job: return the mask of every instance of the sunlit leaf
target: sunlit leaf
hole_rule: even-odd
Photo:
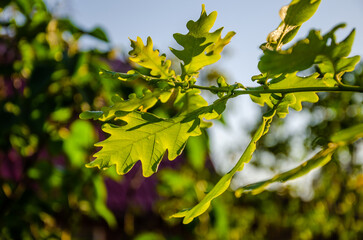
[[[343,144],[347,144],[355,141],[358,139],[363,137],[363,123],[362,123],[346,129],[340,130],[342,131],[337,132],[331,137],[331,141],[336,143]]]
[[[346,25],[342,24],[335,27],[329,32],[323,36],[321,36],[320,32],[315,30],[311,30],[307,38],[299,41],[293,46],[286,50],[281,50],[275,51],[268,48],[264,49],[264,55],[262,56],[258,65],[259,70],[263,73],[267,73],[271,76],[275,76],[284,73],[290,73],[304,70],[310,67],[314,64],[318,65],[322,73],[341,74],[348,71],[353,71],[355,66],[359,61],[360,57],[358,56],[347,58],[351,50],[355,34],[354,30],[342,41],[339,43],[336,42],[335,32]]]
[[[261,192],[266,189],[266,187],[275,182],[284,182],[298,178],[305,175],[314,169],[321,167],[325,165],[330,161],[333,154],[339,145],[331,143],[325,148],[319,152],[310,159],[297,167],[285,172],[276,175],[270,179],[258,182],[247,185],[236,190],[235,195],[238,197],[240,197],[244,191],[251,191],[253,195]]]
[[[188,33],[184,35],[179,33],[174,34],[175,40],[185,49],[179,50],[171,48],[171,50],[179,59],[183,61],[182,68],[183,75],[193,75],[205,66],[215,63],[221,58],[220,54],[226,44],[227,45],[235,33],[230,31],[224,38],[221,38],[222,27],[213,32],[209,32],[213,26],[217,16],[217,12],[213,12],[207,15],[204,4],[202,6],[202,10],[200,18],[195,22],[191,20],[187,23]]]
[[[293,0],[289,5],[287,10],[286,17],[282,20],[288,25],[292,25],[296,26],[301,25],[312,17],[318,8],[319,4],[320,4],[321,0]]]
[[[149,36],[147,39],[147,44],[145,45],[139,36],[136,41],[130,39],[131,43],[131,47],[134,49],[129,52],[129,59],[134,62],[146,68],[151,70],[150,74],[153,76],[159,77],[163,79],[167,79],[174,76],[175,72],[170,69],[171,61],[166,59],[165,55],[160,55],[158,50],[154,50],[152,40]]]
[[[235,195],[239,198],[243,192],[250,191],[254,194],[257,194],[263,191],[271,184],[277,182],[284,182],[298,178],[307,174],[311,171],[317,168],[321,167],[325,165],[331,160],[332,156],[335,152],[339,146],[348,144],[353,142],[363,137],[363,124],[359,124],[354,126],[347,129],[342,130],[334,134],[331,138],[332,142],[327,144],[327,146],[316,154],[310,159],[297,167],[285,172],[276,175],[270,179],[254,183],[247,185],[236,190]]]
[[[134,80],[140,77],[141,78],[147,78],[147,77],[135,71],[132,71],[132,70],[127,73],[121,73],[107,70],[103,69],[101,69],[99,73],[100,75],[100,76],[111,79],[117,79],[123,81],[130,80]]]
[[[188,161],[194,169],[201,171],[204,168],[208,151],[207,138],[206,134],[203,134],[199,136],[191,137],[188,141],[186,147],[187,153],[187,157]]]
[[[180,155],[185,146],[186,142],[190,136],[196,136],[201,134],[200,127],[201,118],[211,119],[216,118],[222,113],[225,107],[225,101],[218,101],[211,105],[200,108],[190,113],[169,119],[161,118],[149,113],[143,112],[132,112],[122,116],[116,116],[116,120],[122,120],[128,124],[124,126],[118,126],[110,124],[105,124],[102,130],[111,136],[105,140],[95,145],[103,148],[93,156],[97,158],[86,166],[91,167],[97,167],[101,169],[116,165],[116,171],[120,174],[125,174],[132,168],[137,161],[141,161],[143,168],[143,175],[147,177],[156,172],[159,164],[167,149],[168,151],[168,157],[171,161]]]
[[[190,89],[190,90],[183,92],[179,92],[174,102],[175,106],[180,109],[180,112],[187,113],[189,113],[195,110],[204,106],[208,105],[207,101],[200,95],[200,90],[196,89]]]
[[[282,45],[287,43],[292,40],[297,33],[301,25],[313,16],[317,9],[320,4],[321,0],[293,0],[290,4],[281,8],[279,15],[282,20],[277,29],[273,31],[268,35],[267,39],[267,43],[266,48],[273,50],[280,49]]]
[[[288,114],[288,106],[299,112],[302,108],[302,102],[311,102],[313,103],[319,101],[318,95],[314,92],[297,92],[295,93],[289,93],[284,95],[280,94],[270,94],[272,93],[262,94],[250,95],[251,99],[255,102],[262,106],[265,104],[271,108],[278,102],[280,102],[277,111],[277,115],[282,118]],[[320,79],[318,78],[319,74],[316,73],[308,77],[298,77],[295,72],[291,74],[287,74],[278,78],[271,80],[268,85],[268,89],[292,89],[312,87],[330,87],[334,86],[335,82],[333,79],[328,77]],[[260,89],[264,89],[261,86]]]
[[[130,112],[138,109],[145,111],[150,108],[154,106],[159,100],[164,103],[169,99],[171,95],[174,90],[166,91],[155,90],[154,92],[146,91],[143,97],[139,98],[134,94],[130,95],[128,100],[124,100],[120,99],[114,105],[107,107],[102,108],[102,111],[85,111],[80,114],[80,119],[91,119],[103,121],[107,121],[115,118],[117,114],[119,115],[125,112]]]
[[[184,218],[183,223],[186,224],[190,223],[193,219],[199,216],[205,212],[209,208],[211,201],[225,192],[229,187],[232,179],[236,172],[243,170],[244,164],[250,161],[255,150],[257,141],[268,131],[269,125],[272,119],[275,114],[275,111],[270,111],[269,113],[264,115],[262,123],[254,135],[246,149],[234,167],[228,173],[224,175],[207,195],[195,206],[193,208],[181,211],[171,216],[175,218]]]

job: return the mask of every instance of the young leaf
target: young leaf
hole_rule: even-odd
[[[247,163],[251,160],[253,152],[255,151],[257,141],[268,131],[270,122],[275,114],[275,110],[273,110],[264,115],[262,123],[254,135],[252,139],[243,154],[240,158],[235,166],[228,173],[224,175],[207,195],[195,206],[193,208],[181,211],[171,216],[175,218],[184,218],[183,223],[186,224],[190,223],[193,219],[199,216],[205,212],[209,207],[212,200],[219,196],[227,190],[230,185],[232,178],[237,171],[241,171],[243,168],[245,163]]]
[[[254,194],[257,194],[265,190],[267,186],[275,182],[284,182],[295,179],[304,175],[305,175],[314,169],[321,167],[327,164],[331,160],[332,156],[335,152],[339,146],[349,144],[363,137],[363,124],[359,124],[354,126],[347,129],[342,130],[334,134],[331,138],[332,142],[328,143],[324,149],[320,151],[310,159],[297,167],[286,172],[275,175],[273,178],[247,185],[236,190],[235,195],[239,198],[243,192],[250,191]]]
[[[304,175],[305,175],[314,169],[321,167],[325,165],[330,161],[333,154],[339,145],[338,144],[330,143],[327,147],[319,152],[310,159],[297,167],[288,171],[275,175],[273,178],[266,180],[247,185],[238,189],[235,193],[236,197],[240,197],[244,191],[252,191],[252,194],[257,194],[265,190],[267,186],[275,182],[284,182],[295,179]]]
[[[199,89],[190,89],[190,90],[183,92],[179,92],[174,102],[175,106],[180,109],[180,112],[185,113],[189,113],[195,110],[204,106],[208,105],[207,101],[199,94],[201,93]]]
[[[204,4],[202,6],[202,10],[200,18],[195,22],[191,20],[187,23],[188,33],[184,35],[179,33],[173,34],[174,38],[184,49],[182,50],[178,50],[171,48],[171,50],[176,57],[183,61],[182,68],[182,76],[191,75],[195,75],[199,70],[208,65],[215,63],[221,58],[220,54],[226,44],[227,45],[235,34],[234,32],[230,32],[223,38],[221,38],[222,27],[211,33],[209,31],[213,26],[217,16],[217,12],[213,12],[208,15],[206,13]]]
[[[166,59],[165,55],[159,55],[159,50],[153,50],[153,45],[152,40],[149,36],[147,39],[147,44],[145,45],[139,36],[136,41],[130,39],[133,50],[129,52],[130,57],[128,58],[132,61],[146,68],[151,70],[150,74],[153,76],[158,77],[162,79],[168,79],[174,76],[175,72],[172,70],[170,70],[171,61]]]
[[[322,0],[294,0],[287,6],[285,6],[281,9],[279,14],[282,20],[280,24],[277,29],[270,33],[267,38],[267,43],[266,47],[269,49],[280,49],[282,45],[287,43],[292,40],[298,31],[301,25],[306,21],[311,18],[316,11],[321,1]]]
[[[134,80],[140,77],[141,78],[145,79],[148,77],[143,75],[135,71],[131,70],[127,73],[122,73],[101,69],[99,73],[100,76],[112,79],[122,80],[120,81]]]
[[[115,118],[118,113],[126,112],[130,112],[138,109],[145,111],[150,108],[154,106],[159,99],[163,104],[169,99],[174,89],[169,91],[165,91],[155,90],[154,92],[146,91],[144,96],[141,98],[135,97],[137,95],[131,94],[129,100],[125,100],[119,99],[113,106],[107,107],[103,107],[101,111],[86,111],[81,113],[80,116],[81,119],[91,119],[103,121],[107,121]]]
[[[363,137],[363,123],[361,123],[349,128],[341,130],[341,131],[335,133],[331,138],[331,140],[332,142],[340,144],[340,145],[349,144]]]
[[[323,36],[321,36],[320,32],[315,30],[311,30],[307,38],[299,41],[293,46],[286,50],[281,50],[275,51],[268,48],[264,49],[264,55],[262,56],[258,65],[259,70],[263,73],[268,73],[270,77],[285,73],[290,73],[304,70],[310,67],[314,64],[318,64],[322,74],[330,73],[334,75],[338,74],[341,75],[345,72],[354,70],[355,65],[359,62],[360,57],[358,56],[347,58],[351,50],[355,34],[355,30],[352,31],[344,40],[339,43],[336,42],[335,32],[340,28],[344,27],[344,24],[340,24]]]
[[[283,95],[281,94],[274,94],[268,93],[264,94],[250,95],[251,99],[255,102],[262,106],[265,104],[271,108],[273,108],[276,102],[280,101],[279,105],[277,108],[277,114],[280,118],[284,118],[288,112],[288,106],[299,112],[302,108],[302,101],[315,103],[319,100],[318,95],[314,92],[296,92]],[[318,78],[319,74],[316,73],[308,77],[298,77],[295,72],[291,74],[287,74],[278,78],[271,80],[268,85],[268,89],[282,89],[314,87],[333,87],[336,81],[328,77],[320,79]],[[260,90],[264,89],[261,85]],[[283,98],[282,102],[280,98]]]
[[[312,17],[318,8],[320,4],[321,0],[293,0],[289,5],[287,11],[286,16],[283,20],[287,25],[294,26],[299,26],[301,25]]]
[[[195,110],[190,113],[184,114],[174,118],[168,119],[161,118],[149,113],[136,111],[123,115],[116,114],[116,120],[121,120],[128,124],[124,126],[117,126],[109,124],[104,124],[102,131],[110,134],[110,137],[103,141],[94,145],[103,148],[93,156],[97,158],[86,166],[89,167],[97,167],[101,169],[110,167],[112,165],[116,165],[116,170],[118,174],[125,174],[132,168],[137,161],[141,161],[143,168],[143,174],[146,178],[156,172],[159,164],[167,149],[169,161],[175,159],[182,151],[185,146],[186,142],[190,136],[196,136],[201,134],[200,125],[202,118],[210,119],[217,118],[224,111],[226,100],[217,101],[209,106],[205,106]]]

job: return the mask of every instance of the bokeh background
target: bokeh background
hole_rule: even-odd
[[[96,150],[92,145],[106,137],[100,130],[100,123],[79,120],[78,115],[85,110],[96,110],[111,103],[111,97],[116,93],[125,98],[132,92],[141,90],[141,86],[98,77],[99,67],[124,72],[133,67],[127,59],[130,38],[151,36],[157,48],[171,56],[168,46],[175,47],[172,34],[176,32],[186,33],[185,23],[191,19],[196,20],[200,13],[202,1],[167,2],[133,1],[80,1],[2,0],[0,6],[0,231],[1,239],[265,239],[363,239],[363,141],[340,149],[328,165],[291,184],[277,184],[259,195],[245,195],[236,199],[232,191],[227,192],[213,202],[211,209],[189,225],[182,225],[180,219],[169,219],[170,215],[183,208],[193,206],[218,180],[222,173],[228,171],[248,142],[250,135],[258,125],[263,109],[253,105],[247,96],[232,101],[223,119],[201,136],[190,139],[183,154],[173,162],[163,161],[157,174],[149,178],[142,178],[140,165],[123,177],[114,174],[114,169],[102,172],[84,167]],[[296,165],[318,150],[334,132],[362,122],[363,97],[360,93],[325,94],[317,104],[306,104],[303,111],[291,113],[286,119],[275,121],[269,134],[262,141],[251,163],[234,181],[233,187],[266,178]],[[225,33],[232,30],[238,32],[218,64],[204,70],[199,81],[203,84],[214,84],[217,74],[224,75],[230,83],[237,81],[250,86],[255,84],[249,78],[258,73],[257,66],[260,51],[258,47],[279,23],[278,10],[289,1],[259,1],[245,3],[232,1],[228,4],[217,1],[205,2],[207,12],[218,11],[216,27],[225,26]],[[352,51],[352,55],[363,55],[363,2],[358,0],[343,1],[332,0],[322,2],[315,16],[302,27],[297,38],[305,36],[312,27],[326,32],[338,23],[347,22],[347,28],[341,31],[337,39],[342,39],[355,27],[357,31],[356,40]],[[363,86],[363,65],[359,64],[354,72],[344,75],[344,82]],[[172,106],[159,106],[153,110],[168,115],[175,111]]]

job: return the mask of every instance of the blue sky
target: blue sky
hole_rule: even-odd
[[[228,49],[228,55],[220,60],[218,66],[225,71],[231,82],[239,81],[248,85],[251,76],[258,73],[257,67],[258,59],[261,53],[258,46],[265,41],[267,34],[276,28],[280,21],[278,14],[279,9],[290,2],[285,0],[277,1],[266,0],[244,1],[220,1],[215,0],[203,1],[197,0],[175,1],[147,1],[143,0],[135,1],[109,0],[102,1],[94,0],[68,1],[67,13],[74,21],[88,30],[95,26],[100,26],[105,29],[111,40],[112,45],[127,53],[130,49],[128,38],[135,39],[139,35],[144,41],[149,35],[153,39],[154,45],[163,52],[172,57],[169,46],[176,46],[172,35],[177,32],[186,33],[186,22],[191,19],[198,19],[201,9],[201,5],[205,3],[207,12],[216,11],[218,12],[215,28],[224,27],[224,34],[231,30],[238,33],[232,40]],[[338,23],[347,22],[347,28],[339,31],[341,38],[349,33],[352,28],[357,28],[356,41],[351,54],[363,55],[363,0],[323,0],[317,12],[301,29],[297,38],[306,36],[311,28],[321,29],[325,33]]]

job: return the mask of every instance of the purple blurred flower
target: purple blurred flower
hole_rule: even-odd
[[[23,174],[23,164],[21,156],[13,149],[12,149],[7,153],[0,152],[0,177],[7,180],[12,180],[18,182],[21,178]]]

